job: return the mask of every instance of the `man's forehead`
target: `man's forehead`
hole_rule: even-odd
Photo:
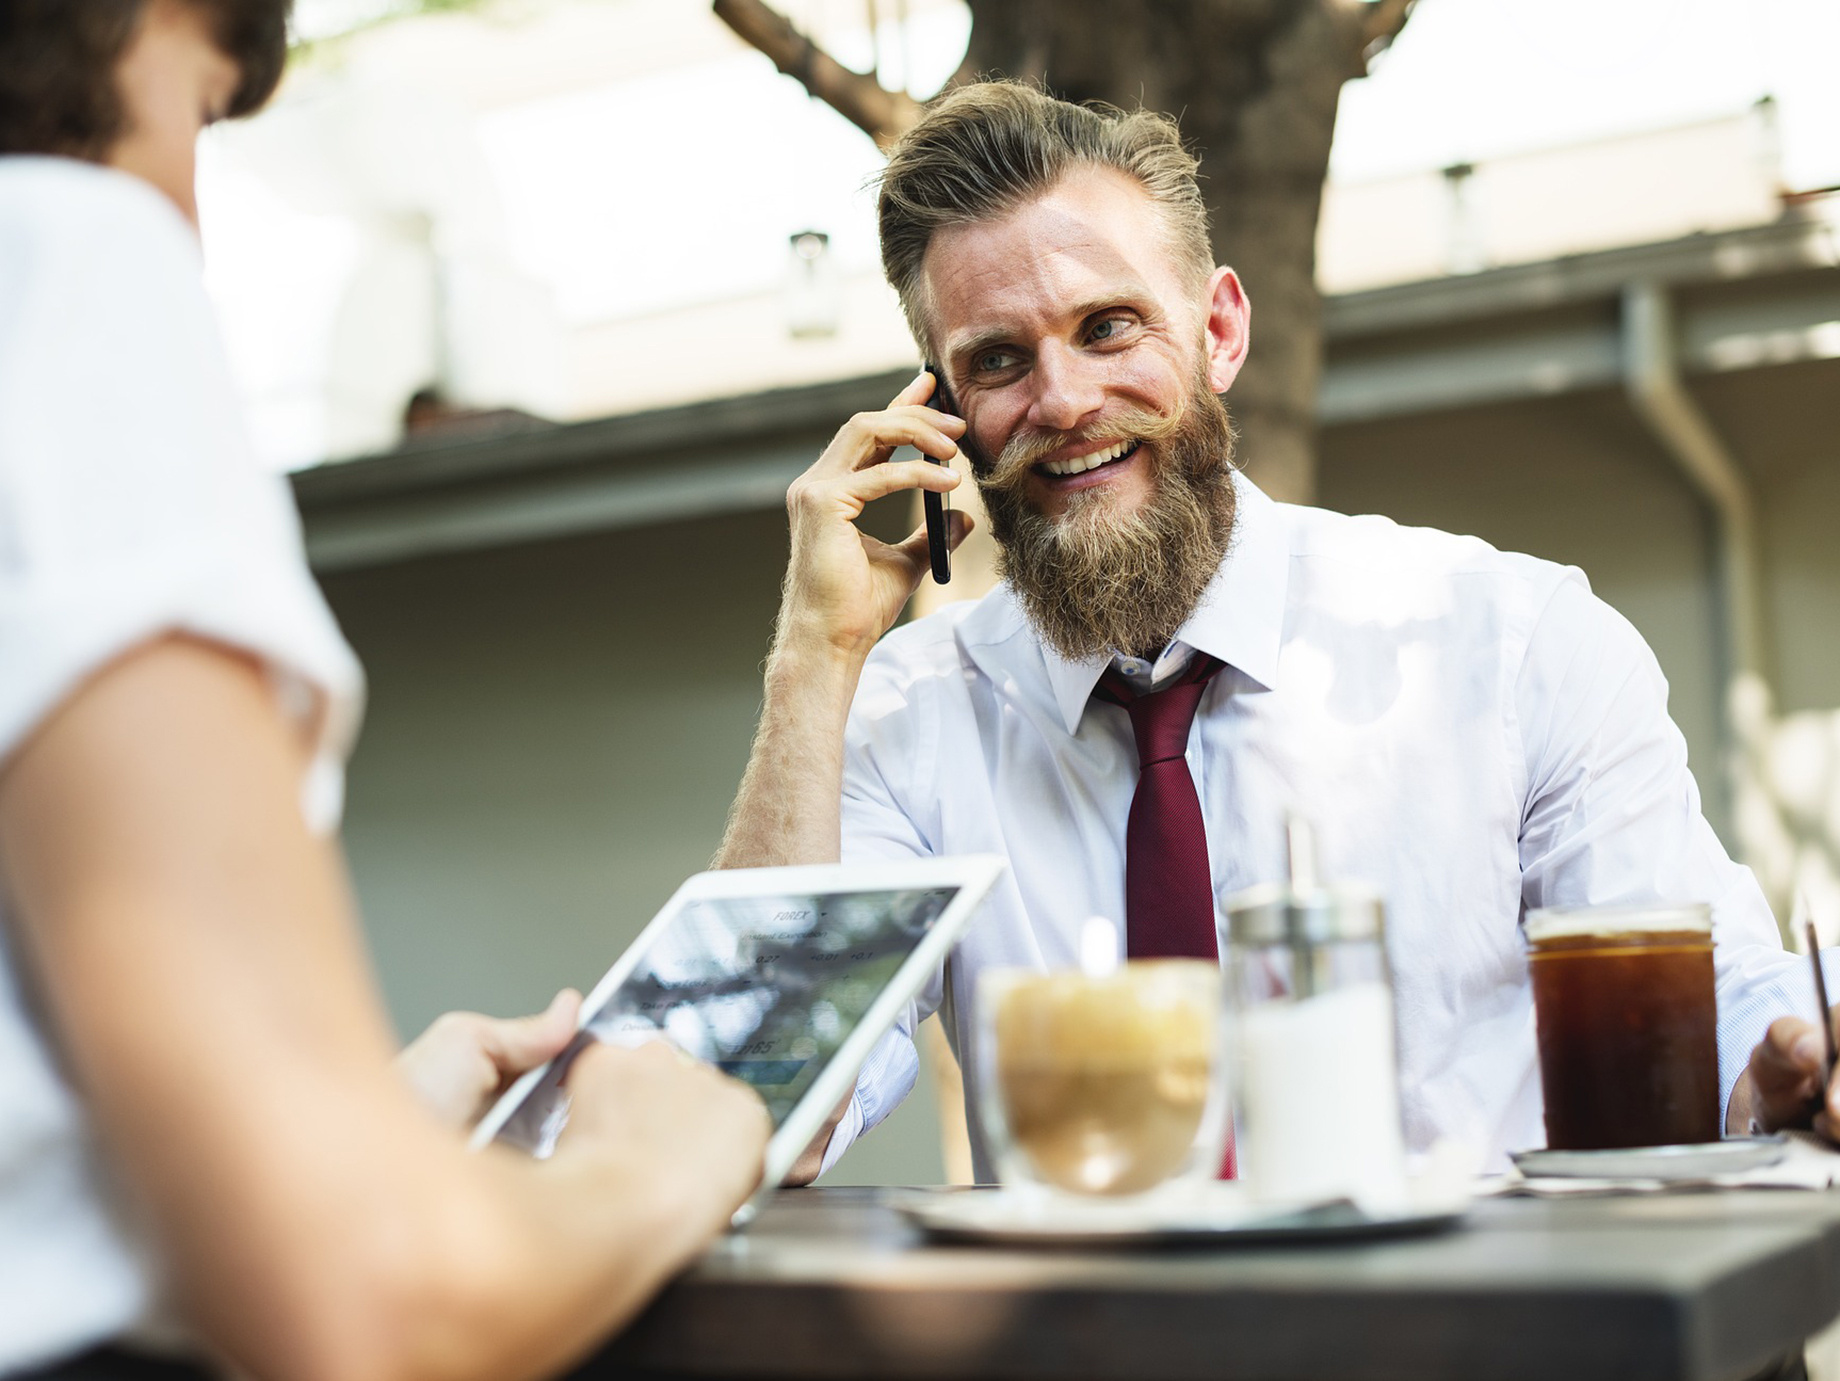
[[[973,339],[1043,324],[1047,318],[1095,310],[1117,299],[1180,293],[1182,284],[1160,208],[1133,179],[1109,169],[1079,169],[1044,192],[997,217],[939,230],[933,237],[922,264],[936,340],[949,351]]]

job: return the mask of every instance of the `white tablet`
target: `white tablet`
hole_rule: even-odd
[[[686,881],[586,998],[578,1036],[554,1061],[522,1077],[478,1124],[471,1142],[476,1149],[498,1140],[544,1158],[552,1152],[569,1113],[564,1081],[573,1056],[593,1040],[624,1043],[661,1037],[755,1087],[766,1103],[775,1128],[765,1155],[763,1189],[777,1186],[850,1088],[865,1057],[944,958],[1006,866],[1001,857],[977,855],[893,862],[708,872]]]

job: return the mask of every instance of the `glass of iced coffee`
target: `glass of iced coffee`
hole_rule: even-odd
[[[1549,1148],[1581,1150],[1705,1143],[1720,1139],[1718,1058],[1711,916],[1705,905],[1540,910],[1528,914],[1526,926]]]
[[[1226,1119],[1222,1038],[1223,977],[1217,964],[1199,959],[1128,962],[1107,973],[1003,970],[984,975],[977,990],[982,1109],[993,1156],[1004,1184],[1037,1186],[1084,1195],[1129,1196],[1188,1178],[1211,1177],[1220,1164]]]

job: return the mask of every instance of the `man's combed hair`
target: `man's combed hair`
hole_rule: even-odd
[[[0,0],[0,154],[48,154],[100,160],[126,129],[114,72],[134,36],[148,0]],[[289,0],[179,0],[205,16],[218,46],[239,68],[241,81],[227,114],[246,115],[263,105],[279,83],[286,57]]]
[[[1213,266],[1206,211],[1197,180],[1197,160],[1184,148],[1175,121],[1151,111],[1126,112],[1100,103],[1075,105],[1018,82],[998,81],[963,86],[940,98],[895,145],[878,185],[878,216],[884,271],[898,293],[916,341],[930,346],[922,264],[933,235],[942,228],[992,219],[1047,191],[1069,172],[1080,167],[1111,168],[1137,181],[1161,209],[1175,258],[1201,283]]]

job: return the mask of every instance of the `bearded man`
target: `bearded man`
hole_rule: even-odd
[[[1531,907],[1699,900],[1713,905],[1724,1107],[1731,1127],[1804,1118],[1819,1060],[1803,1023],[1771,1020],[1814,1004],[1751,875],[1728,858],[1704,820],[1658,665],[1632,626],[1591,594],[1581,573],[1461,537],[1274,503],[1234,470],[1225,394],[1247,355],[1251,308],[1235,272],[1213,265],[1195,165],[1166,118],[1073,106],[1021,85],[988,82],[949,94],[894,149],[878,195],[883,263],[926,358],[939,361],[960,417],[927,406],[935,381],[924,372],[883,411],[855,416],[789,493],[793,545],[759,733],[719,861],[725,867],[996,851],[1011,870],[944,972],[868,1062],[829,1139],[806,1157],[807,1177],[904,1097],[916,1074],[912,1026],[938,1007],[964,1067],[976,1171],[992,1178],[978,1113],[970,997],[988,966],[1075,967],[1087,917],[1124,918],[1127,954],[1216,954],[1214,898],[1284,875],[1284,818],[1293,810],[1315,822],[1327,875],[1376,885],[1387,900],[1407,1144],[1457,1140],[1487,1167],[1544,1138],[1533,1016],[1519,923]],[[853,526],[867,502],[908,489],[951,490],[966,459],[988,505],[1005,580],[993,594],[888,632],[928,565],[925,532],[889,547]],[[904,443],[930,459],[890,459]]]

